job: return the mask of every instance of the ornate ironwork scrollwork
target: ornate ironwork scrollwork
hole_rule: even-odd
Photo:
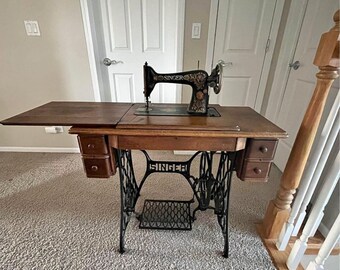
[[[198,205],[192,214],[192,220],[194,220],[196,211],[200,210],[204,211],[208,209],[213,209],[216,215],[224,237],[224,257],[228,257],[228,217],[229,197],[232,173],[234,166],[235,154],[221,151],[217,170],[215,174],[213,168],[213,158],[216,153],[212,151],[210,152],[204,151],[195,153],[189,160],[180,162],[176,161],[158,161],[152,160],[146,151],[142,150],[146,158],[146,171],[139,185],[137,184],[133,169],[131,151],[127,150],[117,150],[119,170],[120,174],[121,192],[121,222],[120,245],[120,252],[124,253],[124,238],[127,226],[134,209],[142,187],[148,176],[153,173],[175,173],[183,175],[190,185],[194,193],[193,197],[197,199]],[[191,174],[191,169],[192,161],[200,154],[199,172],[197,176]],[[215,203],[214,207],[210,206],[212,199]]]

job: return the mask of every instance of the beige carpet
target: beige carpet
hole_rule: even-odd
[[[232,184],[230,215],[230,256],[227,260],[221,256],[223,248],[223,237],[215,215],[212,210],[199,213],[191,231],[169,231],[143,230],[138,228],[139,222],[134,218],[130,221],[126,236],[127,252],[122,255],[118,254],[120,201],[119,196],[119,180],[117,175],[108,180],[87,179],[83,171],[80,155],[75,154],[17,153],[0,153],[0,269],[215,269],[275,269],[255,230],[255,223],[263,217],[267,203],[274,195],[278,185],[279,171],[273,166],[270,183],[245,183],[234,177]],[[146,182],[137,207],[140,211],[144,198],[160,199],[165,198],[188,199],[192,196],[187,182],[182,180],[181,176],[171,174],[155,175]],[[187,156],[175,156],[170,152],[152,152],[151,156],[156,159],[172,160],[176,159],[187,160]],[[141,178],[145,162],[140,152],[134,152],[136,176]]]

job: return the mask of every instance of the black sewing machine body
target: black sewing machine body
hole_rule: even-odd
[[[197,70],[175,73],[158,73],[145,62],[144,69],[144,95],[146,99],[146,104],[145,108],[141,108],[136,112],[137,114],[152,115],[183,115],[183,110],[177,110],[170,111],[165,109],[164,112],[160,112],[159,107],[154,111],[150,105],[149,98],[154,88],[157,83],[173,83],[186,84],[192,86],[192,93],[191,100],[185,114],[198,115],[219,116],[218,112],[213,112],[208,106],[209,99],[208,86],[213,87],[215,93],[219,93],[221,87],[222,67],[219,63],[209,76],[207,72],[203,70]]]

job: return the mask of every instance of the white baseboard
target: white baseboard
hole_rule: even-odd
[[[71,148],[53,147],[0,147],[0,152],[36,152],[55,153],[80,153],[80,152],[79,148]]]
[[[176,150],[173,151],[175,155],[193,155],[198,151],[189,151],[191,150],[187,151],[180,150],[182,151]]]
[[[174,150],[173,153],[174,151],[174,155],[193,155],[198,151],[184,150]],[[220,154],[221,151],[216,151],[216,154]]]
[[[318,228],[319,232],[326,238],[328,234],[330,229],[321,222]]]

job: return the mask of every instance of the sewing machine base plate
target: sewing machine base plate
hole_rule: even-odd
[[[150,106],[148,110],[147,110],[145,106],[140,106],[142,107],[137,108],[134,114],[137,115],[143,115],[148,116],[146,115],[153,116],[195,116],[214,117],[219,117],[221,116],[219,112],[213,107],[209,107],[208,109],[208,113],[206,115],[198,114],[190,114],[187,112],[187,108],[182,106],[172,106],[167,107],[155,105],[151,105],[153,106]]]

